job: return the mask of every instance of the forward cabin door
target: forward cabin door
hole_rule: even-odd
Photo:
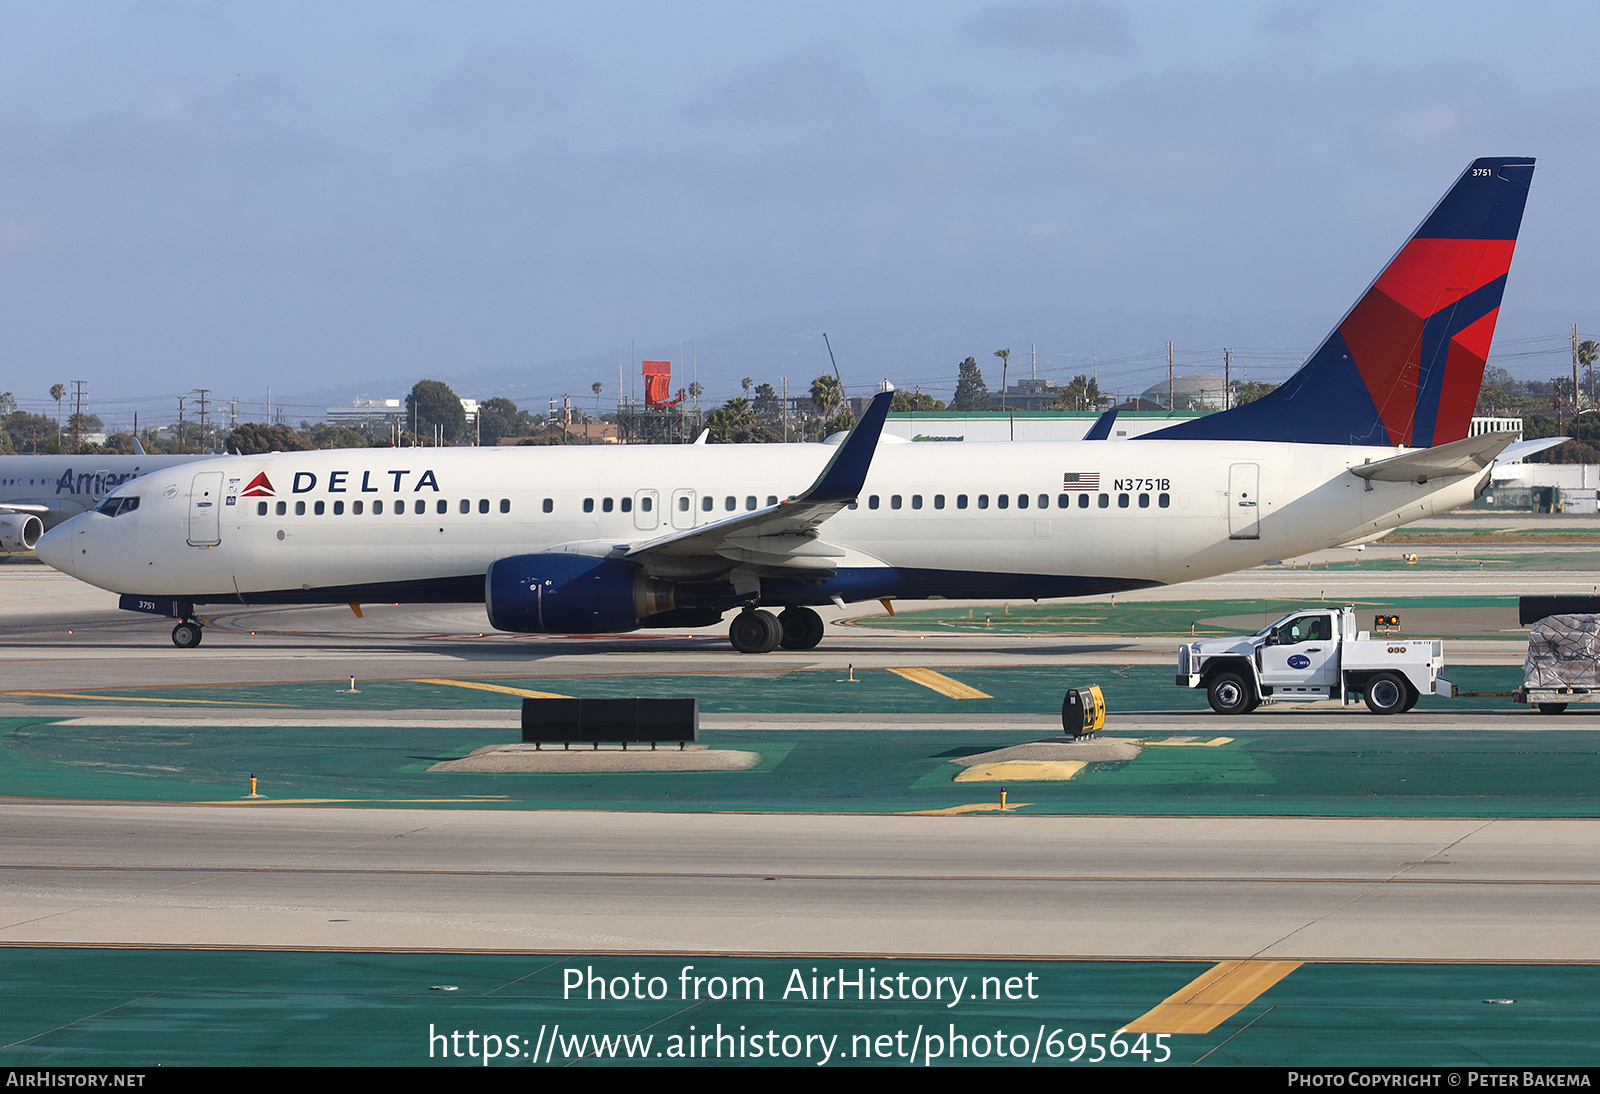
[[[198,547],[213,546],[220,543],[220,507],[223,472],[202,472],[193,477],[190,496],[188,539],[189,545]]]
[[[1259,487],[1260,469],[1258,464],[1248,463],[1230,465],[1227,499],[1230,539],[1259,539]]]

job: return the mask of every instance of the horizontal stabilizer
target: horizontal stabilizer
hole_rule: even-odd
[[[1561,436],[1519,441],[1507,447],[1498,458],[1497,462],[1503,464],[1517,462],[1566,442],[1573,438]]]
[[[1488,433],[1435,447],[1411,451],[1398,456],[1350,468],[1352,474],[1371,480],[1390,482],[1423,482],[1478,473],[1491,465],[1498,455],[1512,443],[1512,433]]]

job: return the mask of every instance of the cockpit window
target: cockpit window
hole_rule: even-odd
[[[95,506],[94,510],[110,517],[115,517],[138,509],[140,499],[136,496],[122,496],[112,495],[104,498]]]

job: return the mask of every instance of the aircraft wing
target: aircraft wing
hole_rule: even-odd
[[[725,568],[732,562],[799,570],[826,570],[846,552],[817,539],[819,526],[855,500],[863,487],[893,396],[887,391],[876,396],[816,480],[802,493],[781,503],[734,517],[633,545],[622,557],[664,563],[676,570],[696,560],[714,563],[713,568]]]
[[[19,512],[43,515],[51,512],[51,507],[44,504],[20,502],[6,502],[0,504],[0,512]]]
[[[1425,449],[1413,450],[1394,457],[1349,468],[1352,473],[1363,478],[1380,481],[1424,483],[1431,479],[1446,478],[1477,473],[1488,467],[1502,451],[1512,444],[1514,434],[1508,433],[1488,433]]]

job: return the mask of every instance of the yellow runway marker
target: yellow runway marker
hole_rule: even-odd
[[[12,696],[65,698],[114,702],[140,702],[170,704],[174,703],[206,705],[235,705],[255,707],[280,707],[282,704],[235,701],[137,697],[68,693],[58,693],[39,691],[9,691],[0,694]]]
[[[409,682],[424,683],[480,690],[515,695],[527,698],[571,698],[570,696],[475,682],[441,679],[417,679]]]
[[[965,769],[954,778],[953,782],[991,782],[1066,781],[1072,779],[1087,765],[1086,761],[1007,761],[974,765]]]
[[[1303,964],[1298,961],[1231,961],[1218,964],[1153,1009],[1126,1026],[1127,1032],[1142,1033],[1195,1034],[1210,1032]]]
[[[1173,737],[1162,740],[1144,740],[1143,745],[1148,746],[1193,747],[1218,747],[1232,742],[1235,738],[1224,736],[1212,738],[1202,739],[1179,737]]]
[[[985,803],[955,806],[941,809],[903,812],[896,815],[909,816],[950,816],[978,812],[998,812],[1002,811],[997,803]],[[1016,802],[1008,804],[1005,810],[1007,812],[1033,804]]]
[[[908,680],[955,699],[967,699],[992,698],[992,696],[970,687],[942,674],[926,668],[890,668],[888,671]]]

